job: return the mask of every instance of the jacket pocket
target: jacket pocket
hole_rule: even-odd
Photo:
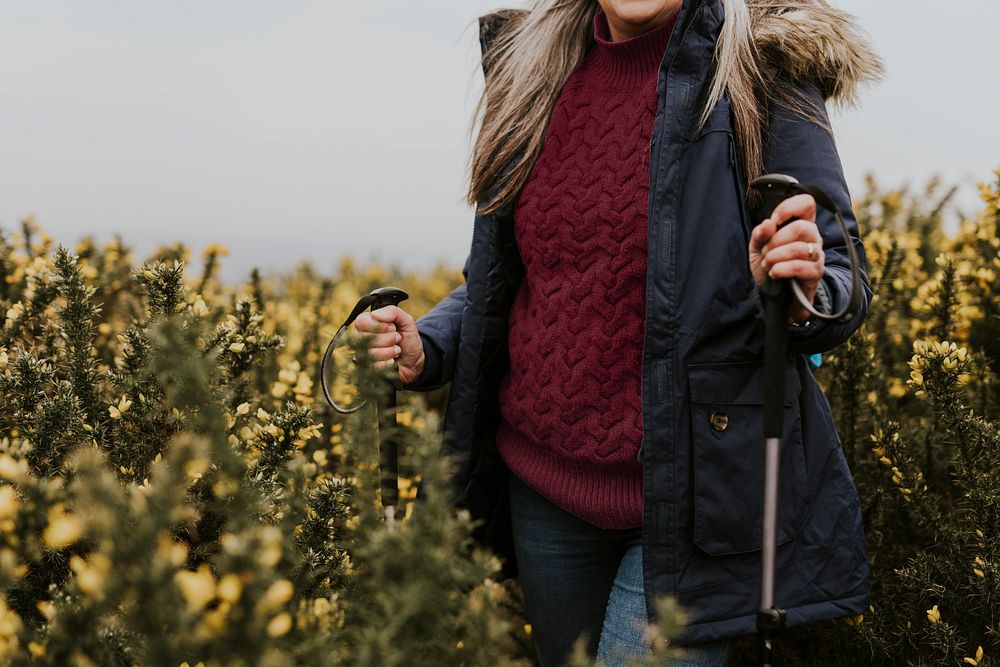
[[[693,486],[693,541],[703,551],[712,555],[746,553],[761,548],[764,452],[763,425],[763,366],[759,361],[688,365],[691,412]],[[806,470],[799,404],[800,381],[794,366],[790,362],[786,369],[784,430],[781,444],[777,544],[789,542],[800,530],[806,513]]]

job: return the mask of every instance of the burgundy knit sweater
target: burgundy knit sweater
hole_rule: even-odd
[[[515,236],[526,271],[511,308],[509,330],[510,368],[500,387],[501,424],[496,438],[499,453],[512,472],[559,507],[601,528],[632,528],[642,525],[642,465],[637,456],[642,438],[641,365],[644,331],[650,136],[657,105],[657,75],[673,25],[673,18],[646,34],[612,43],[605,14],[599,11],[594,22],[595,44],[565,84],[553,111],[541,155],[519,197],[514,214]]]

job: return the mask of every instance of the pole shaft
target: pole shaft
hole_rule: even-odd
[[[774,607],[774,594],[776,543],[776,526],[778,495],[778,486],[777,482],[780,456],[780,438],[766,438],[765,443],[765,478],[763,502],[762,561],[761,596],[761,608],[769,609]]]
[[[398,447],[395,435],[397,402],[395,388],[387,382],[384,390],[387,395],[383,405],[378,408],[378,424],[380,439],[380,461],[381,495],[383,507],[394,506],[398,505]]]
[[[781,437],[783,430],[785,371],[785,360],[787,349],[787,315],[790,302],[790,291],[786,281],[772,281],[769,277],[762,288],[765,298],[765,338],[763,390],[764,394],[764,438]]]
[[[775,581],[781,437],[783,432],[786,359],[787,348],[786,325],[790,295],[786,281],[773,281],[767,279],[761,290],[766,299],[763,383],[763,412],[764,466],[761,550],[761,591],[757,622],[761,665],[772,665],[774,637],[785,624],[785,612],[775,606]]]

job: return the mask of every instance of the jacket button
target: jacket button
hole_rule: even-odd
[[[715,411],[710,415],[709,420],[711,426],[713,430],[720,432],[724,431],[728,425],[729,419],[726,413],[719,411]]]

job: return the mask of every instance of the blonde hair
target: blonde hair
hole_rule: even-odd
[[[794,78],[812,73],[809,68],[819,67],[823,93],[850,100],[856,83],[879,76],[882,65],[851,26],[849,15],[829,7],[824,0],[724,0],[724,21],[715,49],[713,78],[698,122],[703,124],[722,97],[728,96],[743,176],[748,181],[760,174],[769,102],[777,102],[826,128],[824,114],[799,91],[769,73],[780,69]],[[529,11],[511,12],[484,57],[486,82],[472,122],[480,125],[472,153],[467,200],[486,214],[515,201],[542,149],[548,122],[563,85],[582,60],[593,41],[592,21],[600,6],[596,0],[535,0]],[[815,52],[802,54],[803,49],[817,48],[816,39],[809,39],[816,30],[830,37],[818,46],[824,64],[815,65]]]
[[[510,15],[484,57],[485,85],[472,122],[482,118],[472,154],[470,186],[467,198],[471,204],[480,203],[482,212],[492,212],[513,201],[526,181],[543,145],[546,128],[553,108],[565,81],[582,60],[593,40],[592,20],[600,7],[595,0],[536,0],[530,11]]]

